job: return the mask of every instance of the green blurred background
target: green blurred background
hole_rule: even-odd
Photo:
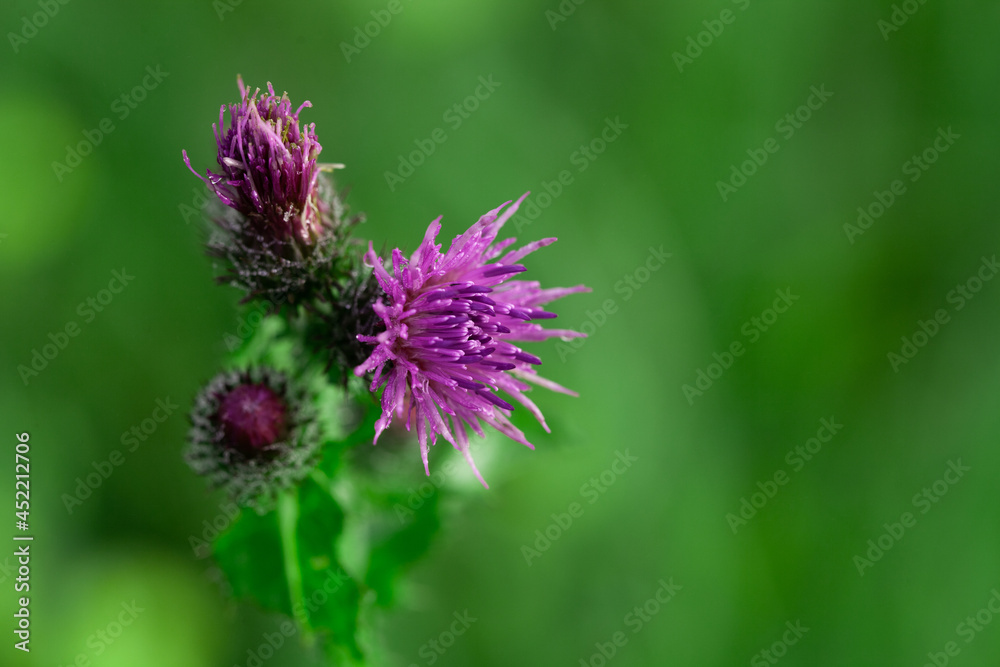
[[[536,452],[497,438],[480,446],[478,461],[492,488],[480,491],[464,468],[448,484],[468,489],[380,633],[396,665],[603,665],[600,646],[624,637],[609,665],[922,665],[934,658],[970,666],[1000,662],[1000,625],[986,605],[1000,585],[997,488],[1000,381],[1000,284],[985,282],[971,300],[954,296],[998,250],[997,207],[1000,6],[993,3],[904,2],[889,33],[894,7],[887,1],[652,3],[402,0],[399,14],[385,14],[388,2],[32,2],[4,2],[0,59],[3,214],[0,218],[0,405],[4,458],[0,486],[12,509],[14,433],[29,431],[32,445],[32,653],[13,650],[13,544],[0,550],[4,665],[71,665],[182,667],[244,665],[281,619],[227,599],[212,566],[188,545],[219,512],[219,502],[181,461],[189,401],[226,355],[223,337],[239,327],[235,290],[213,286],[200,215],[188,215],[202,189],[180,160],[185,147],[200,171],[214,163],[213,123],[220,104],[236,100],[236,75],[314,103],[302,119],[316,123],[325,160],[348,165],[338,176],[354,208],[369,214],[358,235],[412,251],[431,218],[444,214],[444,240],[462,231],[482,213],[530,188],[548,208],[515,233],[524,241],[556,235],[561,241],[528,259],[530,273],[546,285],[589,284],[594,292],[555,305],[564,325],[601,324],[579,350],[537,343],[546,376],[580,391],[579,399],[536,391],[554,433],[531,432]],[[17,370],[72,320],[81,331],[27,386]],[[71,513],[62,499],[116,449],[125,451],[123,464]],[[403,182],[390,189],[385,176],[438,127],[448,138]],[[181,406],[131,453],[120,436],[151,415],[159,398]],[[942,308],[947,319],[912,359],[894,369],[888,357]],[[115,128],[68,174],[52,168],[107,117]],[[914,182],[905,165],[950,127],[960,137]],[[90,321],[79,308],[123,268],[135,279]],[[861,236],[844,232],[898,178],[905,190]],[[718,185],[771,139],[778,149],[724,200]],[[823,418],[844,425],[808,462],[785,456],[815,435]],[[500,84],[458,126],[444,114],[477,90],[481,75]],[[672,579],[683,588],[636,631],[633,612]],[[809,100],[813,85],[833,94],[792,134],[779,122]],[[465,610],[477,620],[442,656],[427,647]],[[291,641],[265,664],[317,665],[314,654]],[[580,157],[610,119],[628,126],[592,160]],[[133,600],[143,611],[111,644],[98,637]],[[638,460],[601,493],[591,484],[625,451]],[[115,101],[142,84],[148,67],[168,74],[130,109]],[[374,13],[392,19],[358,52],[344,53]],[[537,195],[565,169],[573,180],[549,203]],[[800,298],[774,321],[766,310],[786,288]],[[736,340],[745,350],[727,369],[709,367]],[[701,370],[717,376],[701,396],[684,396]],[[558,538],[529,563],[524,555],[547,529]],[[549,527],[575,501],[583,511],[566,530]],[[656,272],[640,269],[660,246],[672,256]],[[743,499],[763,505],[744,525],[735,523]],[[958,460],[970,471],[935,485]],[[422,480],[415,444],[410,451],[416,484]]]

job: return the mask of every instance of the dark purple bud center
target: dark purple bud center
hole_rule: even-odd
[[[225,447],[239,451],[248,456],[260,455],[271,445],[282,440],[286,435],[286,417],[287,407],[283,399],[265,384],[245,384],[237,387],[222,398],[217,415],[217,419],[222,433],[222,443]]]

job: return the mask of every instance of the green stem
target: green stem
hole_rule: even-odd
[[[305,613],[305,599],[302,573],[300,567],[296,530],[299,511],[297,494],[295,490],[287,490],[279,495],[277,507],[282,546],[285,573],[294,617],[302,629],[307,640],[311,640],[311,629],[308,618]]]

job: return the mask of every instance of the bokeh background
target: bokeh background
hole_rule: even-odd
[[[12,512],[14,433],[31,432],[33,652],[13,650],[13,543],[1,550],[2,665],[241,666],[281,619],[226,599],[213,567],[189,545],[220,505],[180,460],[191,398],[225,356],[224,336],[238,329],[237,292],[214,285],[197,201],[203,189],[180,160],[185,147],[200,170],[215,161],[211,128],[221,103],[236,100],[236,75],[314,103],[302,118],[316,124],[326,161],[341,162],[351,205],[369,216],[359,235],[412,250],[431,218],[444,214],[444,238],[453,237],[488,209],[529,189],[537,196],[566,169],[573,180],[532,220],[520,218],[521,240],[557,236],[561,241],[529,258],[530,273],[547,285],[587,283],[594,291],[556,304],[563,325],[594,323],[594,334],[578,349],[536,344],[546,376],[580,391],[579,398],[536,392],[554,433],[531,432],[537,451],[497,440],[482,444],[479,460],[492,488],[478,491],[467,470],[447,482],[466,491],[380,631],[391,664],[489,665],[604,665],[599,646],[623,631],[614,665],[857,665],[994,664],[1000,659],[1000,623],[986,605],[1000,587],[997,486],[1000,383],[1000,281],[978,283],[998,251],[997,205],[1000,8],[994,3],[865,1],[802,3],[749,0],[689,3],[406,0],[368,42],[354,41],[388,2],[11,2],[0,11],[0,135],[3,214],[0,218],[0,408],[4,457],[0,486]],[[68,510],[63,498],[117,448],[125,460],[83,503]],[[81,332],[26,384],[17,370],[71,321]],[[439,127],[448,137],[404,182],[389,186],[386,176]],[[131,453],[119,438],[151,415],[159,399],[181,406]],[[68,173],[53,166],[105,119],[114,128]],[[848,226],[898,179],[906,190],[860,235]],[[724,198],[719,185],[770,140],[779,149]],[[947,319],[905,364],[889,360],[940,309]],[[442,656],[426,649],[465,610],[477,620]],[[135,279],[99,312],[80,308],[123,269]],[[499,83],[457,127],[446,112],[475,93],[481,76]],[[815,436],[823,418],[843,426],[807,462],[789,454]],[[315,654],[291,641],[265,663],[272,666],[317,664]],[[641,624],[631,615],[671,579],[681,590]],[[923,170],[907,164],[951,128],[953,142]],[[165,74],[132,108],[115,101],[142,84],[148,68]],[[100,638],[127,604],[143,609],[111,643]],[[779,289],[799,297],[777,318],[767,313]],[[575,501],[584,511],[565,531],[549,527]],[[727,369],[710,367],[736,340],[744,351]],[[535,559],[524,556],[546,529],[558,537]],[[606,472],[625,451],[638,461],[619,475]],[[643,269],[653,248],[671,255],[655,272]],[[596,143],[609,119],[623,127],[612,143]],[[736,522],[744,498],[761,506],[745,523]],[[833,94],[806,112],[813,86]],[[422,480],[414,445],[414,484]]]

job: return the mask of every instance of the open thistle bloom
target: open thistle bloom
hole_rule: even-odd
[[[279,490],[300,480],[308,473],[317,455],[319,442],[313,412],[305,393],[294,388],[282,373],[266,368],[256,368],[248,371],[232,371],[219,374],[199,393],[191,414],[192,425],[186,459],[195,472],[207,476],[212,487],[224,487],[238,503],[266,509]]]
[[[348,229],[358,218],[345,221],[346,209],[327,173],[339,165],[318,163],[321,148],[312,123],[300,126],[299,113],[311,104],[306,100],[294,112],[287,94],[278,97],[269,82],[266,95],[258,89],[252,92],[238,79],[241,101],[228,107],[231,121],[226,131],[224,120],[226,105],[221,106],[218,125],[213,124],[218,150],[219,174],[209,170],[204,178],[192,168],[186,151],[182,153],[186,164],[224,204],[213,217],[222,233],[208,244],[211,254],[228,259],[233,270],[221,280],[245,289],[250,297],[262,296],[279,303],[301,295],[326,275],[340,250]]]
[[[358,376],[374,371],[371,392],[385,386],[381,399],[382,415],[376,423],[375,442],[395,417],[405,419],[406,429],[415,426],[425,470],[429,475],[428,448],[440,435],[462,453],[483,485],[487,487],[469,452],[468,429],[483,436],[481,421],[533,450],[533,446],[506,416],[514,406],[496,393],[500,391],[528,409],[548,432],[548,428],[538,407],[525,394],[533,384],[571,395],[575,393],[537,375],[533,367],[542,361],[515,345],[513,341],[538,341],[553,337],[584,337],[580,332],[543,328],[533,321],[557,317],[539,306],[567,295],[590,290],[585,286],[543,289],[535,281],[508,280],[526,268],[517,262],[528,254],[557,240],[553,237],[536,241],[500,256],[516,239],[494,242],[502,226],[516,211],[527,193],[505,210],[510,201],[481,217],[467,232],[455,238],[446,254],[435,241],[441,227],[439,218],[431,223],[419,247],[407,261],[399,249],[393,250],[391,274],[370,245],[365,257],[388,300],[379,300],[374,306],[386,329],[374,336],[358,335],[359,340],[376,345],[368,359],[354,370]]]

